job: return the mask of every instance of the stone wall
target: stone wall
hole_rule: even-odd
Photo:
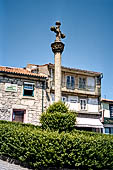
[[[40,124],[39,123],[39,119],[42,112],[42,88],[41,86],[42,82],[38,80],[34,80],[24,79],[9,77],[0,76],[0,120],[5,120],[12,121],[13,108],[14,109],[21,109],[26,110],[26,112],[24,116],[24,123]],[[25,82],[29,82],[29,81],[34,83],[34,97],[23,96],[23,83]],[[17,92],[6,91],[5,86],[6,83],[10,83],[18,85],[17,86]],[[44,89],[43,92],[43,105],[44,111],[49,104],[47,98],[46,89]]]

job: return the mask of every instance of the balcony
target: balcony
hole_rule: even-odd
[[[100,95],[101,94],[101,90],[100,87],[97,87],[97,88],[93,86],[83,85],[80,86],[79,84],[73,84],[73,85],[68,83],[68,85],[66,82],[62,82],[61,85],[62,91],[67,92],[78,93],[87,94],[96,95]],[[56,82],[52,81],[50,83],[50,88],[51,90],[55,90],[55,83]]]

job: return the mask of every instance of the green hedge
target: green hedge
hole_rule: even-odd
[[[66,168],[72,168],[77,169],[75,168],[84,169],[108,169],[113,168],[113,136],[111,135],[102,135],[86,132],[82,133],[79,131],[74,131],[70,133],[67,133],[63,132],[59,134],[56,130],[56,132],[45,131],[39,130],[40,129],[34,127],[34,128],[27,126],[21,126],[23,125],[14,123],[0,122],[0,155],[3,155],[10,158],[19,160],[23,163],[27,163],[30,167],[39,169],[43,167],[54,167],[61,168],[59,167]]]

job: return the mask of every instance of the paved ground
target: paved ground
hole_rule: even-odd
[[[19,165],[12,164],[6,161],[0,160],[0,170],[30,170],[28,168],[24,168]]]

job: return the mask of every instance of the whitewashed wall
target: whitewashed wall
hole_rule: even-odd
[[[69,107],[70,110],[79,111],[79,105],[78,100],[78,96],[68,96],[68,101],[66,102]]]
[[[105,110],[104,113],[104,117],[110,118],[110,111],[109,110]]]
[[[88,112],[98,112],[99,111],[98,106],[98,99],[96,98],[88,98],[88,102],[87,107]]]
[[[69,108],[71,110],[76,111],[80,111],[80,104],[78,96],[71,96],[65,97],[67,96],[62,96],[62,101],[66,103],[66,104]],[[89,112],[99,112],[98,98],[88,98],[87,100],[86,111]],[[51,105],[54,101],[54,94],[51,94]]]
[[[104,117],[110,118],[110,114],[109,105],[108,103],[102,103],[102,110],[104,110]]]

